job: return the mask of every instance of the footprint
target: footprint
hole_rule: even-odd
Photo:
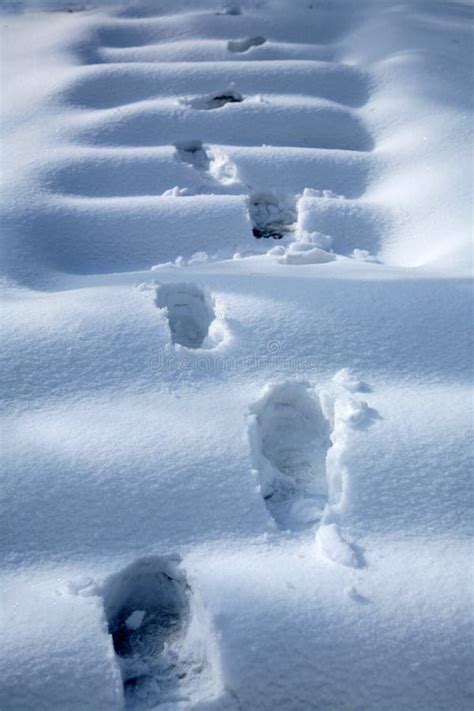
[[[166,309],[173,344],[177,344],[194,349],[200,348],[208,334],[210,325],[215,320],[215,314],[209,298],[204,293],[196,284],[183,283],[161,285],[157,288],[155,302],[159,309]]]
[[[188,625],[189,617],[189,590],[184,577],[177,569],[175,562],[170,558],[149,557],[138,560],[108,580],[104,589],[104,607],[109,630],[120,666],[123,682],[126,705],[133,708],[138,701],[142,708],[150,708],[159,703],[174,699],[187,673],[186,665],[180,661],[177,649]]]
[[[251,409],[254,417],[250,433],[262,493],[266,506],[280,528],[299,529],[311,526],[321,518],[328,496],[326,473],[326,456],[331,444],[330,436],[331,427],[323,412],[318,398],[305,382],[287,382],[274,387]]]
[[[237,16],[241,14],[242,14],[241,8],[235,5],[230,5],[232,6],[225,7],[221,10],[216,11],[214,14],[217,16],[227,15],[230,16]]]
[[[210,160],[201,140],[196,140],[176,144],[175,147],[177,151],[179,160],[187,163],[191,165],[199,171],[208,171],[210,166]]]
[[[217,92],[217,93],[185,100],[185,104],[197,110],[209,110],[218,109],[229,103],[239,103],[244,101],[243,96],[231,86],[229,88],[221,92]]]
[[[236,166],[220,146],[205,146],[199,139],[175,144],[177,159],[192,166],[198,173],[202,182],[199,186],[200,192],[206,194],[245,194],[248,187],[241,182]]]
[[[265,37],[258,36],[254,37],[240,40],[229,40],[227,43],[227,48],[229,52],[242,53],[248,51],[251,47],[263,45],[266,41]]]
[[[297,219],[297,212],[294,200],[287,197],[281,198],[268,193],[254,193],[248,199],[249,212],[253,227],[252,232],[257,239],[264,238],[282,239],[288,233],[294,231]]]

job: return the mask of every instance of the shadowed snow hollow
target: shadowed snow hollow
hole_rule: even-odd
[[[197,609],[191,590],[182,571],[178,569],[176,558],[155,556],[137,560],[122,571],[110,577],[103,586],[104,609],[115,652],[121,669],[126,707],[130,709],[151,709],[159,705],[179,702],[191,705],[196,697],[204,698],[219,695],[219,675],[214,667],[216,661],[209,652],[212,646],[212,632],[206,626]]]
[[[157,288],[155,302],[159,309],[166,309],[167,316],[173,344],[177,344],[194,349],[200,348],[208,335],[210,326],[216,317],[209,299],[200,288],[193,284],[180,283],[163,285]]]
[[[310,390],[309,385],[303,382],[287,382],[270,388],[260,401],[253,406],[250,434],[259,483],[266,506],[280,528],[302,528],[312,525],[321,518],[328,498],[328,486],[326,478],[326,456],[331,444],[330,436],[331,428],[328,420],[323,413],[318,396]]]

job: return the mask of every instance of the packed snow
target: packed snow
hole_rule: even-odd
[[[143,711],[472,711],[473,636],[471,359],[472,99],[473,6],[466,0],[149,0],[65,4],[64,0],[4,0],[0,8],[2,73],[2,464],[2,640],[0,696],[1,711]]]

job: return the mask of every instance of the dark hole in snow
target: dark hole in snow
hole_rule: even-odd
[[[244,100],[242,95],[237,91],[233,89],[227,89],[225,91],[210,95],[197,97],[186,100],[186,104],[192,108],[199,110],[207,110],[218,109],[230,103],[240,103]]]
[[[219,108],[223,106],[228,103],[238,103],[243,101],[242,97],[233,93],[223,94],[216,96],[212,97],[209,101],[209,108]]]
[[[275,230],[264,230],[257,228],[253,228],[252,231],[253,235],[258,239],[262,238],[269,239],[269,238],[276,239],[282,239],[286,233],[281,231]]]

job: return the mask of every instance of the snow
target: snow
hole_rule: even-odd
[[[470,710],[473,703],[473,653],[471,337],[471,93],[472,5],[460,0],[325,0],[109,2],[65,6],[61,0],[2,3],[2,394],[2,642],[0,696],[1,710],[159,709],[163,711]]]
[[[135,610],[125,619],[125,626],[130,630],[137,631],[142,625],[143,621],[146,614],[146,610]]]
[[[316,544],[317,550],[320,554],[337,563],[344,566],[356,568],[365,564],[357,556],[355,551],[348,542],[341,537],[339,530],[335,523],[321,525],[316,534]]]

